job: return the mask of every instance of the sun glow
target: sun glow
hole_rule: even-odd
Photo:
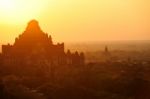
[[[14,38],[20,34],[30,20],[34,19],[38,20],[42,30],[49,33],[51,35],[58,41],[71,42],[89,41],[116,40],[150,40],[150,30],[149,26],[150,22],[150,0],[0,0],[0,44],[9,42],[13,42]]]
[[[50,2],[50,0],[44,0],[44,3],[43,0],[0,0],[0,18],[3,19],[4,22],[7,23],[19,23],[17,22],[21,23],[25,22],[31,19],[36,18],[40,15],[43,10],[44,12],[44,8],[45,10],[47,6]]]
[[[5,10],[13,9],[15,5],[14,2],[13,2],[10,0],[1,0],[0,5],[2,9],[7,9]]]

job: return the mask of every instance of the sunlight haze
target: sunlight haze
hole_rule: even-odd
[[[27,24],[30,20],[34,19],[38,20],[41,27],[43,31],[48,33],[58,41],[73,42],[93,41],[112,40],[149,40],[150,38],[150,1],[148,0],[0,0],[0,44],[5,43],[13,43],[15,38],[25,30]]]

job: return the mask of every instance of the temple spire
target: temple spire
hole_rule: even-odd
[[[26,31],[33,32],[41,32],[41,31],[38,21],[34,20],[31,20],[28,24],[26,30]]]

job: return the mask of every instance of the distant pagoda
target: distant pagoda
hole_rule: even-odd
[[[49,64],[50,66],[53,65],[84,65],[84,53],[80,53],[76,52],[75,53],[71,53],[69,49],[67,53],[65,53],[64,48],[64,43],[53,44],[53,42],[51,36],[46,33],[43,32],[40,28],[38,21],[34,20],[33,20],[28,23],[28,24],[25,31],[15,39],[15,43],[13,45],[7,44],[9,45],[2,45],[2,54],[4,62],[3,63],[5,67],[5,65],[8,66],[14,65],[21,66],[26,66],[36,64],[40,65]]]

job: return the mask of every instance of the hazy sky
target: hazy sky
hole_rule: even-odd
[[[52,35],[54,41],[90,41],[113,40],[150,40],[150,0],[0,0],[0,43],[6,43],[8,42],[13,43],[16,36],[17,36],[23,32],[29,20],[34,19],[38,20],[43,31],[48,33]]]

